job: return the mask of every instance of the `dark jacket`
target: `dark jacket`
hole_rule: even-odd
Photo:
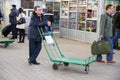
[[[115,13],[113,17],[113,35],[115,35],[115,31],[116,29],[120,29],[120,11],[119,11]]]
[[[44,14],[51,23],[54,22],[54,15],[51,13],[46,13]]]
[[[0,10],[0,25],[2,20],[3,15],[2,14]]]
[[[4,17],[3,16],[0,10],[0,18]]]
[[[16,8],[12,8],[14,9],[11,9],[11,11],[9,15],[9,22],[13,24],[17,24],[17,20],[18,12]]]
[[[28,39],[32,39],[36,41],[41,41],[42,40],[40,34],[39,36],[38,27],[41,28],[45,28],[43,27],[47,26],[47,22],[48,22],[47,18],[43,15],[42,16],[42,21],[40,23],[40,17],[38,16],[37,15],[34,11],[33,14],[34,15],[32,15],[30,23],[28,29]]]
[[[112,29],[113,25],[112,27],[112,18],[109,14],[105,13],[101,15],[100,26],[100,35],[103,35],[105,37],[112,37],[113,36]]]

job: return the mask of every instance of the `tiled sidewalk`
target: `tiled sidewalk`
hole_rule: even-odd
[[[118,62],[114,64],[102,63],[96,63],[96,62],[90,65],[90,69],[89,74],[85,74],[84,71],[84,67],[82,66],[74,65],[70,65],[67,67],[62,66],[56,71],[52,69],[52,64],[53,64],[49,59],[43,47],[41,52],[38,57],[38,61],[42,64],[40,65],[31,65],[31,66],[27,63],[28,55],[28,40],[26,39],[25,43],[17,43],[17,40],[12,44],[6,48],[4,48],[0,47],[0,80],[120,80],[120,59],[120,53],[119,51],[115,51],[114,60]],[[90,44],[77,41],[70,40],[62,38],[59,38],[58,34],[56,37],[60,48],[64,55],[69,57],[84,58],[91,56],[90,51]],[[104,54],[104,61],[106,56]]]

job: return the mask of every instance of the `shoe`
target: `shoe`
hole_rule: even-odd
[[[107,63],[116,63],[116,61],[108,60]]]
[[[23,43],[24,43],[24,41],[20,41]]]
[[[105,63],[105,61],[101,60],[96,60],[96,62]]]
[[[45,37],[43,35],[43,40],[45,40]]]
[[[52,45],[55,46],[54,42]]]
[[[40,65],[41,64],[35,61],[33,61],[32,64],[36,65]]]
[[[23,43],[20,41],[18,41],[18,43]]]
[[[36,65],[40,65],[41,64],[35,61],[30,61],[30,59],[28,59],[28,63],[31,65],[32,64]]]
[[[17,42],[19,43],[23,43],[25,42],[19,41]]]

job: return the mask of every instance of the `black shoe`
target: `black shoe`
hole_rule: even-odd
[[[28,59],[28,63],[31,65],[32,64],[36,65],[40,65],[41,64],[35,61],[30,61],[30,59]]]
[[[35,61],[31,63],[35,65],[39,65],[41,64]]]
[[[17,42],[19,43],[23,43],[25,42],[19,41]]]
[[[45,40],[45,37],[43,35],[43,40]]]
[[[18,41],[18,43],[23,43],[20,41]]]
[[[24,41],[20,41],[23,43],[24,43]]]

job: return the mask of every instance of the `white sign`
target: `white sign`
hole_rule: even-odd
[[[48,44],[53,44],[54,42],[52,37],[50,36],[45,36],[45,39]]]

